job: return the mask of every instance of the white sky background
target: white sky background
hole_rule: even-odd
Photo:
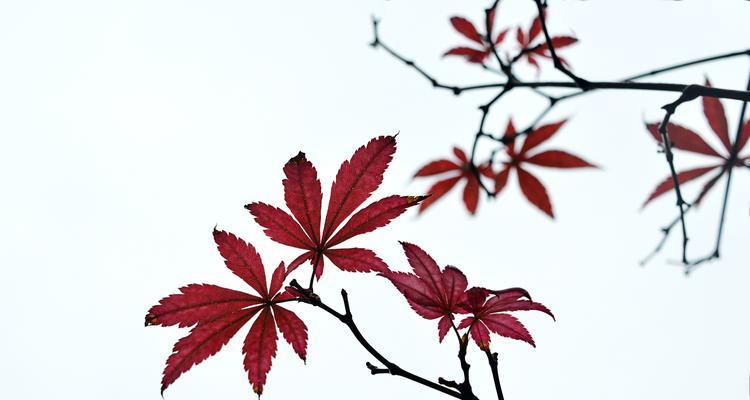
[[[224,268],[210,234],[215,223],[257,245],[268,267],[295,254],[265,237],[242,206],[254,200],[282,204],[281,167],[301,148],[317,166],[326,194],[340,162],[373,136],[400,131],[399,149],[378,195],[421,193],[429,184],[408,178],[425,161],[449,154],[452,144],[468,147],[479,120],[476,106],[489,98],[490,92],[457,97],[431,89],[425,81],[381,51],[371,50],[370,13],[383,17],[382,39],[447,82],[474,83],[493,79],[458,59],[440,60],[443,50],[467,42],[450,28],[447,18],[458,13],[478,21],[487,2],[370,0],[366,2],[30,1],[0,3],[0,176],[4,193],[0,202],[3,327],[0,333],[0,399],[159,399],[161,371],[173,343],[188,330],[142,327],[147,307],[186,283],[207,282],[244,290],[242,283]],[[658,228],[675,216],[671,194],[639,214],[640,203],[669,170],[641,121],[661,118],[660,106],[675,99],[675,93],[613,92],[594,93],[559,106],[547,120],[571,116],[571,121],[548,145],[566,149],[604,167],[602,171],[538,171],[551,195],[558,219],[551,221],[524,201],[514,179],[495,203],[482,202],[477,218],[466,216],[457,190],[419,219],[413,212],[358,242],[374,249],[396,270],[408,268],[396,239],[419,243],[441,263],[458,265],[472,283],[496,288],[522,286],[557,313],[558,322],[532,312],[519,315],[535,337],[539,348],[495,337],[492,343],[501,355],[501,378],[507,399],[748,399],[750,338],[747,244],[750,237],[748,171],[735,174],[721,261],[703,267],[687,280],[668,260],[679,257],[679,237],[674,236],[661,256],[643,269],[637,263],[660,239]],[[749,8],[744,2],[555,2],[551,4],[549,24],[553,33],[575,33],[582,42],[563,53],[584,78],[607,80],[693,58],[747,48]],[[317,309],[295,306],[310,328],[309,358],[305,367],[282,342],[263,398],[443,398],[402,378],[369,375],[363,362],[374,361],[343,328]],[[369,340],[394,362],[427,378],[459,378],[455,340],[438,345],[435,322],[420,319],[386,281],[375,276],[342,273],[330,268],[320,285],[325,300],[339,308],[338,289],[349,288],[356,320]],[[226,348],[179,379],[165,394],[167,399],[245,399],[252,395],[243,370],[240,337]],[[737,59],[672,73],[655,80],[698,84],[707,72],[718,87],[743,88],[749,60]],[[701,256],[712,249],[723,187],[717,187],[699,212],[690,215],[691,256]],[[544,103],[521,89],[502,100],[486,126],[498,133],[512,114],[519,123],[530,120]],[[497,25],[528,24],[534,11],[531,1],[504,2]],[[484,355],[477,352],[470,358],[476,392],[489,399],[494,391]],[[680,108],[674,120],[700,131],[715,146],[697,101]],[[705,166],[705,160],[677,153],[678,167]],[[739,104],[726,101],[731,131],[736,128]],[[562,78],[545,64],[542,79]],[[697,187],[687,186],[690,199]]]

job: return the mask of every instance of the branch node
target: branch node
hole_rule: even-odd
[[[380,368],[376,366],[369,362],[364,363],[368,369],[369,369],[371,374],[374,375],[387,373],[391,373],[390,372],[387,368]]]
[[[448,380],[441,377],[438,378],[438,383],[439,383],[445,386],[453,388],[459,390],[461,390],[461,385],[456,382],[452,380]]]
[[[371,18],[373,29],[374,36],[372,41],[370,44],[371,47],[375,48],[379,46],[380,44],[379,38],[378,25],[380,21],[375,15],[372,15]]]
[[[352,315],[348,298],[348,294],[345,289],[341,289],[341,294],[345,309],[345,317],[350,320],[352,319]]]
[[[296,279],[293,279],[289,284],[290,288],[291,287],[301,295],[301,301],[306,301],[316,306],[320,301],[320,297],[311,290],[313,289],[304,288],[298,283]]]
[[[683,91],[679,98],[673,102],[662,106],[662,109],[666,111],[670,115],[675,113],[677,107],[682,104],[686,102],[692,101],[700,96],[700,92],[703,87],[704,86],[692,84],[686,87]],[[666,130],[666,126],[664,129]]]

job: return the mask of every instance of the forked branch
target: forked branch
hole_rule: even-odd
[[[477,151],[480,140],[487,139],[494,142],[500,147],[492,151],[493,155],[517,137],[529,134],[555,106],[563,101],[597,90],[634,90],[676,92],[681,94],[677,100],[663,107],[666,113],[658,130],[662,138],[665,157],[668,163],[676,195],[679,215],[675,222],[662,229],[663,236],[656,248],[643,262],[647,260],[660,251],[671,229],[679,222],[682,230],[682,253],[681,262],[687,269],[718,257],[723,231],[728,193],[731,182],[731,166],[727,172],[727,182],[714,251],[708,256],[691,262],[687,255],[688,234],[685,216],[691,205],[684,200],[674,165],[674,156],[668,131],[668,122],[680,104],[701,97],[710,97],[743,101],[741,120],[744,116],[746,103],[750,98],[750,83],[745,90],[725,89],[693,84],[642,82],[636,80],[715,61],[750,55],[750,49],[735,51],[693,60],[655,69],[614,81],[588,81],[572,73],[559,58],[548,30],[545,18],[546,0],[533,0],[537,9],[539,21],[547,49],[556,69],[568,76],[572,81],[522,81],[512,71],[513,64],[529,49],[522,49],[518,55],[505,62],[499,55],[492,37],[490,14],[497,11],[500,1],[496,0],[485,11],[485,32],[484,39],[487,49],[497,63],[497,69],[482,63],[482,68],[496,73],[504,79],[499,82],[462,86],[443,83],[411,60],[406,58],[382,41],[379,30],[379,20],[373,19],[374,38],[371,45],[376,48],[381,48],[429,81],[434,88],[450,90],[455,96],[470,91],[495,89],[497,93],[487,102],[480,106],[480,122],[471,147],[470,168],[486,196],[492,198],[496,193],[485,184],[477,160]],[[502,97],[516,88],[525,88],[534,90],[536,94],[545,97],[549,102],[529,126],[511,135],[495,135],[485,130],[485,123],[493,106],[497,105]],[[538,91],[537,88],[569,88],[576,91],[557,97]],[[737,157],[737,145],[741,132],[742,120],[736,136],[733,156]],[[729,162],[750,168],[745,161],[736,159]]]
[[[380,374],[389,374],[402,377],[430,388],[455,398],[469,400],[474,400],[474,398],[468,398],[457,390],[452,389],[427,379],[405,370],[389,360],[374,348],[363,336],[353,319],[349,303],[347,292],[342,289],[341,294],[343,303],[346,311],[342,314],[323,302],[318,295],[303,287],[295,280],[291,280],[290,285],[295,291],[299,293],[299,301],[315,306],[323,310],[347,326],[359,344],[379,362],[385,367],[380,368],[370,363],[366,363],[367,367],[373,375]]]

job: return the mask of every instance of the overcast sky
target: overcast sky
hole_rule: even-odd
[[[429,182],[411,182],[410,175],[426,161],[449,154],[452,145],[468,147],[479,120],[477,106],[492,96],[491,91],[458,97],[438,91],[382,51],[371,50],[370,14],[382,17],[382,39],[449,83],[489,82],[494,78],[458,60],[439,57],[449,46],[466,43],[447,23],[457,13],[478,21],[487,2],[443,1],[128,1],[21,1],[0,3],[0,201],[3,328],[0,332],[0,399],[159,399],[160,375],[172,344],[188,330],[142,327],[147,308],[186,283],[207,282],[244,290],[243,283],[225,269],[210,235],[215,224],[254,243],[269,266],[295,254],[266,238],[242,206],[252,201],[282,202],[282,164],[301,149],[316,164],[326,193],[339,164],[371,137],[399,132],[399,149],[378,195],[423,193]],[[522,286],[557,314],[557,322],[536,313],[519,314],[536,339],[537,349],[520,342],[494,338],[507,399],[747,399],[750,370],[749,265],[747,261],[750,195],[747,170],[739,171],[731,194],[721,261],[704,266],[687,279],[671,261],[679,258],[679,237],[672,237],[662,254],[644,269],[637,264],[660,240],[659,228],[676,215],[669,195],[639,213],[640,204],[669,170],[642,123],[661,118],[660,106],[675,99],[674,93],[595,92],[559,106],[547,120],[571,119],[548,146],[566,149],[602,166],[602,170],[537,171],[550,192],[558,219],[551,221],[524,200],[514,180],[495,202],[482,201],[477,217],[468,217],[456,191],[418,219],[413,211],[358,242],[376,250],[395,270],[408,268],[396,240],[414,241],[441,263],[459,266],[473,284],[496,288]],[[750,47],[750,10],[745,2],[551,1],[548,21],[553,32],[578,35],[582,43],[563,52],[577,72],[588,79],[609,80],[679,61]],[[263,398],[442,398],[406,380],[385,375],[371,376],[363,364],[373,360],[344,329],[319,310],[295,306],[311,330],[306,366],[281,342]],[[435,322],[420,319],[386,281],[375,276],[328,271],[319,286],[325,300],[339,308],[338,290],[347,287],[360,329],[381,352],[402,366],[430,379],[459,377],[455,340],[437,343]],[[242,367],[241,337],[183,376],[164,394],[168,400],[245,399],[253,395]],[[718,87],[743,88],[750,60],[736,58],[665,75],[653,81],[699,84],[707,73]],[[707,254],[713,245],[723,187],[716,189],[689,219],[691,256]],[[487,128],[499,133],[510,115],[520,123],[530,120],[545,104],[520,89],[503,100],[489,118]],[[534,11],[531,1],[502,4],[497,25],[528,24]],[[697,101],[680,108],[674,120],[700,131],[716,146]],[[476,392],[488,399],[495,391],[482,353],[470,356]],[[677,152],[678,167],[704,166],[707,160]],[[736,128],[740,104],[725,101],[731,131]],[[563,79],[546,64],[541,79]],[[518,73],[532,79],[534,72],[524,67]],[[700,185],[685,187],[691,198]]]

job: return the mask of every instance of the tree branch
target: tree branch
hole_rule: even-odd
[[[319,296],[308,289],[302,288],[296,280],[292,280],[289,285],[300,294],[299,301],[309,304],[322,309],[334,317],[349,328],[355,338],[365,350],[369,353],[386,368],[379,368],[369,363],[365,364],[373,375],[388,373],[392,375],[399,376],[420,384],[458,399],[467,399],[459,392],[448,388],[405,370],[389,360],[376,350],[364,337],[353,320],[349,304],[347,292],[342,289],[341,294],[345,309],[345,313],[340,313],[324,303]]]
[[[473,174],[479,183],[480,187],[488,197],[495,197],[495,192],[487,187],[483,180],[475,160],[479,141],[481,137],[490,135],[484,132],[484,126],[488,115],[491,108],[500,98],[511,90],[512,90],[513,86],[507,86],[502,90],[496,96],[487,103],[479,107],[482,114],[480,120],[480,124],[472,145],[469,161]]]
[[[407,59],[392,49],[380,39],[378,27],[379,19],[373,19],[375,37],[371,45],[376,48],[380,47],[392,56],[416,71],[431,83],[433,87],[449,90],[458,95],[468,91],[487,89],[503,89],[509,86],[522,88],[580,88],[576,82],[547,81],[534,81],[530,82],[520,81],[511,81],[464,86],[443,84],[425,70],[418,66],[414,61]],[[617,90],[639,90],[677,92],[682,93],[690,86],[696,86],[700,88],[700,96],[739,100],[745,101],[750,100],[750,92],[695,85],[668,83],[636,82],[626,81],[587,81],[588,90],[600,89]],[[749,51],[729,53],[683,64],[662,69],[667,72],[686,66],[695,65],[699,63],[718,60],[744,54]]]
[[[494,0],[493,4],[485,10],[485,40],[491,52],[499,66],[500,70],[507,78],[509,82],[516,82],[517,80],[512,72],[510,65],[503,62],[497,50],[492,34],[492,27],[490,23],[491,19],[490,17],[493,12],[497,12],[497,7],[499,6],[500,0]]]
[[[742,105],[735,136],[729,158],[727,162],[726,172],[727,176],[720,215],[717,236],[714,250],[708,255],[692,262],[686,268],[686,273],[690,272],[695,268],[704,263],[712,260],[720,258],[720,248],[724,228],[726,211],[728,203],[728,199],[732,180],[732,173],[733,169],[739,160],[739,143],[743,132],[744,124],[744,119],[747,108],[746,100]],[[750,76],[745,89],[750,91]]]
[[[554,67],[572,79],[581,90],[585,91],[589,90],[589,82],[586,80],[579,77],[571,72],[561,61],[557,55],[546,25],[546,20],[544,10],[546,7],[546,2],[543,4],[541,0],[534,0],[536,4],[538,12],[538,15],[547,46],[553,61]]]
[[[642,266],[660,251],[673,227],[680,222],[683,237],[682,252],[682,262],[688,273],[690,264],[694,266],[718,257],[725,219],[726,206],[731,179],[731,170],[733,166],[750,168],[747,160],[738,159],[736,147],[739,139],[735,139],[734,159],[730,161],[728,177],[714,252],[708,256],[690,263],[687,257],[687,247],[688,239],[685,215],[691,205],[684,201],[674,165],[671,142],[667,130],[667,124],[679,105],[699,97],[711,97],[743,101],[743,116],[745,112],[746,103],[750,98],[750,81],[745,91],[672,83],[635,82],[635,80],[706,63],[750,54],[750,49],[730,52],[679,63],[634,75],[618,81],[590,81],[580,78],[567,69],[558,57],[547,28],[544,12],[547,5],[545,0],[534,0],[545,40],[555,67],[569,77],[574,82],[542,81],[521,82],[512,73],[512,63],[523,55],[523,51],[507,63],[503,62],[494,44],[489,22],[490,13],[498,7],[500,0],[494,0],[491,6],[485,10],[485,40],[490,51],[499,65],[499,71],[482,63],[482,68],[506,76],[505,82],[490,83],[464,86],[443,84],[412,61],[405,58],[381,41],[378,26],[379,20],[373,19],[374,41],[370,44],[375,48],[380,47],[431,82],[433,87],[451,90],[456,96],[468,91],[495,89],[500,91],[490,101],[479,107],[481,113],[480,126],[474,137],[470,160],[470,166],[484,193],[491,199],[496,194],[487,187],[483,180],[476,161],[476,154],[478,143],[483,137],[501,144],[501,148],[492,150],[490,162],[494,159],[494,154],[516,138],[530,133],[555,106],[562,101],[596,90],[633,90],[679,92],[680,96],[676,101],[663,107],[665,115],[659,128],[677,199],[679,217],[662,229],[663,237],[654,250],[641,261]],[[514,88],[528,88],[549,100],[549,104],[529,126],[508,137],[502,135],[494,136],[484,130],[485,122],[492,106],[504,95]],[[552,96],[537,90],[539,88],[564,88],[579,89],[573,93],[557,97]],[[738,138],[741,131],[738,127]]]
[[[688,203],[684,201],[680,187],[680,182],[674,164],[674,155],[672,151],[672,146],[667,127],[670,119],[680,105],[700,97],[698,86],[692,85],[686,88],[677,100],[662,107],[665,111],[664,117],[657,130],[661,134],[665,157],[669,167],[675,193],[676,197],[676,204],[679,210],[681,228],[682,232],[682,264],[688,265],[687,252],[687,245],[689,240],[685,218],[685,207]]]
[[[686,259],[685,250],[683,247],[683,258],[682,265],[685,269],[685,274],[687,275],[699,266],[709,261],[720,258],[720,246],[724,228],[726,211],[731,183],[732,169],[735,167],[748,167],[743,160],[739,159],[738,153],[740,149],[738,148],[740,139],[744,125],[744,119],[747,109],[747,102],[743,102],[741,110],[737,129],[728,160],[718,175],[713,178],[718,180],[723,174],[727,173],[727,180],[724,192],[720,214],[716,243],[712,252],[708,255],[692,261]],[[659,242],[653,251],[639,263],[643,266],[654,256],[660,252],[666,241],[673,227],[679,222],[683,221],[684,215],[691,209],[691,205],[686,203],[686,207],[679,217],[675,219],[669,224],[661,229],[663,235]],[[746,88],[750,91],[750,76]],[[701,199],[699,195],[695,202]],[[740,54],[748,54],[746,53],[737,53]]]
[[[671,231],[680,221],[680,217],[679,215],[674,219],[667,225],[661,228],[662,237],[658,243],[654,250],[641,260],[639,264],[642,266],[644,266],[657,254],[661,251],[668,238]],[[689,203],[688,206],[685,210],[686,214],[692,207]]]
[[[470,366],[466,360],[466,357],[469,340],[468,339],[468,334],[464,334],[459,343],[459,349],[458,356],[463,374],[464,380],[458,387],[459,391],[464,395],[464,398],[477,400],[477,398],[474,394],[470,382],[470,377],[469,372]]]
[[[492,353],[488,347],[485,351],[492,374],[498,400],[504,400],[504,398],[500,382],[498,368],[498,353]]]

